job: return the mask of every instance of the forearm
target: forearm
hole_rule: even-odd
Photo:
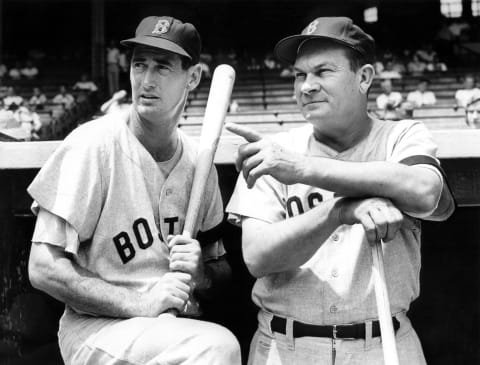
[[[247,266],[252,275],[258,278],[272,273],[285,271],[297,268],[310,259],[324,242],[340,224],[338,215],[337,198],[323,203],[305,213],[283,221],[270,224],[253,219],[245,219],[242,223],[243,234],[242,241],[243,254]]]
[[[336,192],[342,196],[353,197],[381,197],[390,199],[400,210],[411,212],[422,213],[430,211],[434,208],[440,193],[441,182],[438,176],[432,171],[426,168],[417,166],[409,166],[398,163],[381,161],[365,162],[351,162],[335,160],[326,158],[311,157],[306,159],[301,180],[305,184]]]
[[[41,264],[34,264],[30,263],[29,267],[30,279],[33,286],[49,294],[57,299],[74,308],[84,312],[107,316],[125,318],[130,318],[136,316],[149,316],[147,304],[140,293],[136,291],[116,286],[105,281],[79,266],[66,257],[57,257],[54,264],[46,267]]]

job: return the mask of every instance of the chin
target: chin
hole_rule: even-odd
[[[304,110],[306,109],[302,110],[302,113],[304,117],[307,121],[316,121],[325,117],[327,114],[326,112],[317,110]]]
[[[153,120],[157,119],[158,115],[160,114],[158,110],[157,109],[150,106],[141,105],[137,105],[136,109],[140,117],[141,117],[148,120]]]

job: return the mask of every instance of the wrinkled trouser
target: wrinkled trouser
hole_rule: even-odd
[[[232,333],[224,327],[208,322],[185,318],[177,318],[165,313],[157,318],[140,317],[129,319],[116,319],[75,314],[72,310],[67,309],[60,322],[59,335],[59,343],[63,359],[67,365],[94,364],[110,365],[117,364],[126,365],[130,364],[141,365],[167,365],[181,364],[210,365],[241,364],[240,348],[238,342]]]

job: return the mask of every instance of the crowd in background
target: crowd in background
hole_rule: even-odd
[[[25,128],[28,139],[34,140],[39,138],[39,131],[42,125],[39,115],[46,107],[59,106],[67,110],[83,99],[97,94],[99,100],[107,100],[98,110],[103,113],[121,109],[129,100],[126,91],[129,80],[129,64],[127,50],[114,40],[110,40],[105,50],[105,71],[106,79],[104,83],[96,83],[84,72],[72,86],[60,85],[56,94],[49,97],[42,91],[44,71],[38,66],[46,56],[42,51],[37,50],[28,53],[28,57],[23,61],[15,60],[9,64],[0,63],[0,129],[15,126]],[[381,86],[381,92],[375,99],[377,116],[386,119],[398,119],[412,116],[413,109],[436,106],[438,100],[434,91],[430,89],[431,81],[451,69],[450,60],[461,60],[464,50],[458,46],[472,27],[468,22],[457,20],[443,23],[433,42],[425,42],[418,47],[409,49],[395,49],[387,47],[378,53],[374,67]],[[294,69],[278,62],[270,51],[260,54],[238,51],[233,47],[210,52],[209,48],[204,48],[200,58],[204,81],[208,82],[215,67],[219,64],[226,63],[231,65],[239,72],[259,72],[277,76],[281,79],[294,77]],[[463,78],[463,87],[456,91],[451,104],[456,108],[463,108],[472,115],[480,103],[480,91],[474,74],[465,74]],[[406,77],[418,79],[415,90],[403,93],[395,87]],[[16,93],[15,84],[24,82],[35,85],[27,98],[25,91],[20,95]],[[246,110],[238,100],[232,99],[229,111],[234,113]]]

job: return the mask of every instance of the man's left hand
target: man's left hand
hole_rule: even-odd
[[[201,248],[199,242],[194,239],[179,235],[174,236],[169,236],[167,240],[170,253],[170,270],[182,272],[190,274],[192,277],[192,281],[191,285],[192,289],[197,285],[203,282],[204,278],[204,268]]]
[[[227,123],[226,129],[246,139],[248,143],[239,146],[235,161],[237,172],[241,170],[249,188],[253,187],[257,179],[263,175],[270,175],[280,182],[288,185],[298,183],[305,157],[287,150],[278,144],[264,137],[252,129],[232,123]]]

